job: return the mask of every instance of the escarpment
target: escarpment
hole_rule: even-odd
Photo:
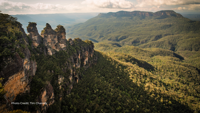
[[[56,105],[60,104],[64,95],[69,95],[73,87],[83,76],[88,67],[92,66],[97,61],[97,57],[94,53],[94,46],[92,42],[87,40],[83,41],[78,38],[73,39],[75,40],[69,39],[67,40],[65,36],[66,34],[64,27],[59,24],[54,31],[48,23],[41,33],[41,36],[37,30],[36,23],[30,22],[27,28],[28,34],[27,36],[20,25],[18,28],[21,33],[16,40],[19,43],[14,46],[16,47],[11,48],[14,54],[9,56],[1,57],[1,69],[0,78],[5,78],[1,82],[5,90],[4,99],[3,103],[5,104],[7,109],[12,110],[16,109],[20,109],[33,112],[46,112]],[[14,104],[10,104],[13,102],[28,102],[28,105],[21,106]],[[4,46],[3,44],[0,45]]]
[[[30,84],[32,80],[32,79],[35,75],[37,68],[37,62],[32,59],[31,61],[31,56],[32,54],[28,48],[28,39],[20,23],[16,21],[7,21],[13,17],[8,16],[8,17],[3,20],[7,20],[5,23],[0,23],[4,27],[4,31],[0,33],[0,36],[5,38],[1,38],[0,45],[2,47],[0,51],[1,52],[0,59],[0,78],[4,78],[1,82],[2,85],[5,93],[3,97],[5,99],[1,100],[1,105],[6,105],[10,107],[11,108],[13,108],[13,106],[10,102],[14,102],[17,96],[18,95],[30,91]],[[1,107],[0,111],[4,111],[7,107]],[[5,35],[4,32],[8,32]],[[6,25],[9,24],[9,26]]]
[[[35,97],[42,102],[46,102],[43,100],[53,100],[51,101],[46,101],[48,105],[42,105],[40,109],[38,111],[46,112],[46,111],[50,105],[51,106],[54,102],[58,103],[63,100],[62,99],[64,95],[68,95],[71,91],[73,87],[74,84],[78,83],[78,82],[83,76],[84,72],[86,69],[97,61],[97,56],[94,55],[94,46],[92,42],[87,40],[83,41],[78,38],[73,39],[75,40],[69,39],[67,40],[65,37],[66,34],[63,26],[59,25],[57,27],[54,31],[48,23],[47,23],[41,34],[42,40],[42,41],[37,48],[33,49],[33,52],[39,50],[44,56],[39,55],[39,57],[36,52],[36,61],[41,62],[38,65],[40,69],[36,74],[37,77],[43,79],[43,81],[48,82],[48,86],[46,83],[40,83],[44,86],[42,89],[39,87],[42,91],[37,93],[44,96],[41,96]],[[46,89],[52,89],[51,91],[52,93],[47,94],[48,90]],[[33,81],[36,82],[40,82],[37,80]],[[48,78],[43,78],[42,76],[46,77]],[[53,89],[50,86],[52,85]],[[44,98],[49,97],[46,99]],[[43,99],[40,98],[42,97]]]

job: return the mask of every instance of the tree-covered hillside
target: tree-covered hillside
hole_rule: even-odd
[[[23,35],[20,28],[21,27],[21,23],[18,22],[17,19],[7,14],[0,13],[0,60],[1,66],[0,64],[0,69],[1,71],[3,67],[6,66],[9,61],[11,57],[13,57],[15,53],[18,53],[23,59],[24,57],[24,53],[21,51],[24,51],[26,47],[25,43],[25,39],[20,39]]]
[[[193,106],[195,106],[199,109],[200,105],[199,101],[200,97],[199,98],[200,90],[199,92],[200,86],[200,72],[199,68],[200,68],[199,52],[189,51],[191,52],[185,51],[180,51],[181,55],[176,52],[175,52],[168,50],[156,48],[148,48],[144,49],[132,46],[127,46],[119,47],[112,43],[108,44],[102,43],[96,43],[95,46],[97,50],[105,52],[108,55],[128,65],[130,65],[129,69],[132,70],[130,74],[132,78],[134,83],[144,84],[147,87],[151,88],[155,88],[168,95],[181,101],[181,103],[187,103],[190,107],[194,109],[195,107]],[[151,70],[148,69],[147,66],[151,66]],[[135,75],[134,72],[138,72]],[[148,73],[148,75],[145,74]],[[143,65],[140,64],[145,64]]]
[[[151,60],[154,60],[151,66],[154,69],[149,69],[144,66],[150,65],[150,64],[140,61],[129,55],[113,53],[109,53],[105,54],[100,52],[96,52],[96,54],[99,58],[98,63],[94,66],[89,68],[87,72],[83,73],[84,75],[83,79],[79,83],[75,85],[70,95],[66,95],[62,103],[63,112],[76,112],[80,113],[99,112],[122,112],[129,113],[131,112],[142,113],[146,112],[151,113],[173,113],[178,112],[187,113],[198,112],[200,107],[199,98],[199,80],[200,80],[198,71],[191,67],[178,62],[173,60],[163,61],[163,57],[157,56]],[[143,63],[146,65],[139,65]],[[111,57],[107,56],[110,55]]]
[[[84,23],[68,27],[68,35],[89,39],[95,42],[95,49],[103,52],[115,60],[127,66],[126,71],[130,79],[139,86],[143,85],[145,90],[151,95],[153,93],[159,92],[159,94],[153,94],[157,100],[163,101],[160,95],[165,95],[175,100],[184,105],[188,105],[190,109],[194,110],[194,112],[199,112],[200,104],[200,89],[200,54],[199,50],[200,46],[200,22],[187,19],[172,11],[168,14],[164,15],[169,11],[162,11],[161,10],[161,15],[156,15],[160,12],[153,13],[141,12],[127,12],[122,12],[101,14],[96,17],[91,19]],[[139,111],[142,112],[166,112],[161,110],[151,111]],[[176,112],[175,111],[165,111],[168,112]]]
[[[30,36],[26,39],[22,38],[22,34],[18,26],[22,25],[16,19],[6,14],[0,14],[0,68],[0,72],[10,63],[12,63],[13,52],[18,53],[21,58],[24,58],[23,50],[26,48],[30,51],[29,60],[37,62],[37,69],[34,76],[26,77],[31,80],[29,84],[30,90],[20,94],[16,98],[15,102],[47,102],[49,106],[45,107],[40,105],[14,105],[5,111],[18,112],[24,112],[29,111],[33,112],[62,113],[111,113],[115,112],[124,113],[200,113],[200,60],[199,41],[200,22],[189,20],[172,11],[163,11],[155,13],[137,12],[129,13],[123,12],[102,14],[84,23],[68,27],[68,34],[75,37],[93,40],[91,41],[83,41],[78,38],[65,40],[66,50],[61,50],[57,51],[53,54],[48,54],[43,51],[48,51],[44,43],[45,36],[36,48],[33,45],[33,41]],[[0,77],[0,112],[9,104],[4,98],[4,85]],[[53,34],[46,34],[45,28],[43,34],[48,35],[46,38]],[[60,26],[54,31],[58,33],[58,29],[64,27]],[[99,43],[93,44],[92,41]],[[28,68],[30,66],[23,66]],[[96,50],[93,50],[94,46]],[[50,38],[48,41],[51,42]]]
[[[175,12],[171,11],[162,11],[154,13],[148,12],[127,12],[123,11],[125,12],[121,12],[102,14],[97,16],[89,20],[84,23],[71,26],[67,26],[67,34],[72,37],[79,37],[83,39],[89,39],[95,42],[107,41],[111,41],[117,43],[122,46],[125,45],[131,45],[138,46],[144,48],[160,48],[167,49],[175,51],[182,51],[186,50],[193,51],[200,51],[200,21],[193,21],[189,19],[183,17]],[[170,15],[166,14],[170,13]]]

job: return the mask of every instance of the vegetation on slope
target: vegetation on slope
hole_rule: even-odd
[[[198,68],[199,70],[200,68],[200,51],[195,52],[197,51],[178,51],[177,53],[184,57],[185,60],[183,61],[186,63],[188,63]]]
[[[55,102],[54,103],[49,109],[53,108],[55,109],[50,111],[55,112],[59,112],[60,106],[60,95],[66,95],[69,88],[68,86],[70,82],[69,77],[71,72],[69,68],[69,67],[73,65],[71,60],[70,57],[77,53],[78,50],[80,50],[80,47],[87,47],[94,43],[88,40],[83,41],[78,38],[74,38],[74,46],[70,45],[68,41],[66,42],[67,47],[67,51],[62,50],[62,51],[57,52],[51,56],[49,55],[44,55],[43,51],[41,51],[41,47],[45,46],[41,44],[36,48],[31,49],[31,47],[29,47],[31,51],[34,60],[35,59],[37,63],[37,69],[36,74],[32,79],[30,86],[30,93],[26,93],[24,94],[18,95],[15,101],[26,102],[33,102],[37,101],[38,96],[40,95],[43,88],[50,82],[53,87],[53,91],[55,98],[54,97]],[[24,110],[33,111],[37,110],[41,111],[41,109],[40,105],[28,105],[20,106],[16,105],[15,104],[14,109],[20,109]],[[58,81],[58,76],[61,76],[65,78],[63,82],[64,88],[60,89],[59,90]],[[77,68],[79,69],[75,69],[76,73],[80,73],[81,68]]]
[[[25,45],[25,41],[22,37],[22,33],[20,29],[21,25],[17,20],[17,19],[7,14],[0,13],[0,60],[1,64],[0,66],[0,70],[5,66],[10,57],[13,57],[16,52],[23,58],[24,58],[24,55],[22,51],[24,50],[26,46]]]
[[[0,13],[0,70],[1,72],[7,68],[7,66],[11,65],[12,64],[14,60],[14,57],[17,53],[22,58],[25,58],[24,51],[26,51],[26,40],[24,36],[23,35],[23,31],[21,28],[22,24],[17,21],[17,19],[7,14]],[[9,111],[10,110],[5,107],[7,107],[5,98],[4,97],[6,93],[3,86],[2,86],[7,80],[6,76],[4,75],[5,78],[0,78],[0,112],[9,112]],[[15,113],[19,112],[22,113],[27,113],[27,112],[20,110],[16,110],[14,111],[10,111],[10,112]]]
[[[110,44],[96,43],[95,45],[96,49],[103,51],[107,53],[107,55],[111,56],[116,59],[129,65],[130,74],[133,81],[145,85],[145,88],[156,88],[156,89],[161,91],[162,93],[181,101],[181,103],[185,103],[189,105],[192,109],[199,109],[200,105],[199,101],[200,97],[200,86],[199,82],[200,78],[200,70],[191,64],[185,62],[189,62],[188,57],[184,57],[186,60],[181,56],[176,53],[172,51],[155,48],[151,48],[143,49],[137,47],[131,46],[126,46],[120,47],[114,46]],[[146,66],[141,66],[136,63],[132,63],[132,62],[141,61],[146,62]],[[155,69],[150,71],[146,68],[147,64],[151,65],[151,66]],[[193,57],[197,56],[197,54],[194,54]],[[129,59],[133,59],[134,61],[130,61]],[[134,60],[135,59],[142,59],[140,60]],[[199,60],[195,61],[199,63]],[[133,73],[137,72],[137,74]]]
[[[150,61],[150,57],[151,58],[154,56],[160,55],[161,56],[167,56],[174,57],[172,58],[183,62],[188,63],[193,66],[198,67],[196,68],[200,69],[200,61],[199,56],[200,58],[200,52],[198,51],[187,51],[189,50],[184,51],[180,51],[174,52],[169,50],[157,48],[142,48],[144,49],[134,46],[128,46],[128,45],[120,47],[121,46],[116,46],[116,44],[111,42],[109,43],[102,42],[98,43],[95,43],[95,49],[96,49],[100,51],[107,52],[112,51],[116,52],[125,53],[130,55],[133,56],[138,59],[142,59],[146,61]]]
[[[100,43],[95,43],[95,49],[100,51],[107,52],[112,51],[122,53],[129,54],[133,56],[138,59],[148,60],[146,61],[150,60],[148,59],[154,56],[160,55],[161,56],[169,56],[177,58],[181,60],[185,59],[184,58],[178,54],[172,51],[164,49],[156,48],[147,48],[143,49],[135,46],[131,46],[127,45],[121,47],[121,46],[116,45],[116,43],[108,42],[107,43],[103,42],[98,42]]]
[[[159,75],[155,75],[136,65],[118,60],[113,57],[113,58],[99,52],[95,52],[99,59],[97,64],[91,67],[84,73],[84,77],[79,83],[74,86],[70,95],[66,95],[61,104],[62,108],[62,112],[72,112],[70,113],[76,112],[80,113],[91,112],[128,112],[126,113],[133,112],[164,112],[168,113],[179,112],[185,112],[189,113],[194,111],[185,104],[182,104],[182,100],[176,99],[177,97],[173,96],[163,92],[164,91],[159,89],[163,88],[168,87],[165,81],[159,81],[157,77]],[[155,85],[158,81],[163,87],[159,88]]]
[[[92,67],[93,72],[89,72],[84,76],[90,77],[94,75],[102,81],[105,80],[108,86],[116,82],[115,76],[121,75],[120,79],[117,83],[124,87],[122,84],[129,84],[128,87],[132,87],[128,80],[123,80],[127,75],[133,84],[135,84],[145,91],[156,100],[160,102],[170,103],[173,100],[183,105],[187,106],[194,111],[200,111],[200,82],[199,84],[200,78],[199,56],[200,40],[199,34],[200,28],[200,22],[191,20],[181,17],[177,17],[171,16],[163,18],[159,17],[148,17],[142,18],[138,16],[115,16],[107,14],[108,16],[104,17],[102,16],[98,16],[82,24],[78,24],[70,27],[68,30],[68,35],[89,39],[98,43],[95,44],[95,49],[104,52],[115,62],[114,67],[117,68],[114,72],[112,66],[107,63],[112,60],[108,60],[104,55],[105,60],[101,59],[102,64],[98,63],[98,66]],[[129,107],[124,105],[124,103],[132,102],[127,98],[124,93],[123,100],[129,100],[128,102],[121,102],[119,109],[112,107],[112,97],[105,98],[108,94],[101,88],[102,92],[99,95],[105,94],[104,99],[97,101],[92,90],[96,91],[95,88],[99,89],[98,85],[97,87],[87,85],[90,89],[85,92],[91,96],[88,97],[81,93],[79,87],[86,85],[89,81],[83,83],[80,81],[80,86],[74,87],[74,94],[65,100],[70,102],[78,106],[72,106],[69,108],[70,104],[67,104],[66,110],[85,112],[80,109],[90,112],[88,110],[92,109],[92,112],[102,111],[109,112],[120,110],[124,112],[130,112]],[[149,109],[144,111],[138,111],[133,107],[136,112],[165,112],[160,109],[155,108],[156,110]],[[90,108],[83,108],[77,104],[83,101],[81,97],[85,97],[88,105],[82,105]],[[97,104],[96,106],[102,106],[103,109],[97,109],[94,103],[97,102],[105,101],[105,105],[104,103]],[[162,99],[167,97],[173,99],[166,101]],[[126,86],[125,90],[132,91],[133,89],[129,90]],[[123,70],[122,75],[118,70]],[[91,81],[96,81],[94,76]],[[106,101],[106,99],[111,99],[111,101]],[[176,109],[180,112],[185,112],[180,110]],[[108,104],[109,107],[103,106]],[[176,110],[167,112],[175,112]],[[193,55],[189,56],[190,52]],[[164,105],[169,108],[169,105]],[[95,72],[94,70],[101,70]],[[105,90],[109,89],[107,86]],[[113,90],[114,86],[111,85]],[[102,82],[96,82],[99,84]],[[93,96],[95,98],[89,98]],[[76,98],[76,100],[70,98]],[[165,95],[166,97],[160,96]],[[90,82],[92,84],[96,83]]]
[[[121,16],[119,17],[110,15],[112,16],[106,17],[98,16],[91,19],[82,24],[78,24],[73,26],[67,27],[68,32],[67,34],[72,37],[80,37],[84,39],[89,39],[95,42],[107,41],[111,41],[120,44],[121,46],[126,45],[131,45],[148,48],[158,48],[169,49],[175,51],[181,51],[185,50],[194,51],[200,51],[200,21],[193,21],[183,17],[178,17],[170,16],[165,18],[161,18],[157,16],[154,16],[142,18],[139,16]]]
[[[200,82],[199,59],[200,55],[198,51],[199,49],[199,26],[198,28],[199,23],[188,20],[184,18],[179,18],[179,21],[174,17],[158,19],[158,18],[142,18],[135,17],[131,18],[127,17],[115,18],[117,17],[111,17],[106,20],[101,17],[97,17],[92,20],[85,22],[89,25],[83,24],[78,25],[72,29],[76,29],[81,32],[69,31],[73,34],[76,33],[82,37],[82,25],[90,28],[94,31],[85,31],[86,35],[83,35],[86,38],[91,38],[96,42],[105,40],[109,40],[111,41],[106,43],[104,42],[95,44],[95,48],[106,53],[95,52],[95,55],[99,57],[97,64],[91,67],[85,72],[81,69],[76,71],[80,72],[85,76],[74,87],[72,91],[69,95],[65,94],[62,100],[60,100],[60,94],[64,92],[68,87],[66,85],[65,89],[60,90],[57,83],[58,75],[68,78],[69,74],[69,70],[63,73],[62,68],[66,66],[66,62],[70,55],[77,52],[75,50],[80,49],[79,45],[83,44],[85,47],[93,42],[90,41],[80,42],[78,38],[74,40],[75,45],[73,46],[68,45],[69,49],[68,52],[64,51],[60,51],[52,56],[45,56],[39,49],[45,45],[39,45],[38,48],[32,49],[29,45],[32,55],[32,60],[36,59],[38,67],[37,69],[36,76],[32,78],[30,94],[24,94],[17,97],[16,101],[27,102],[35,101],[42,88],[50,81],[54,89],[55,98],[55,102],[48,110],[48,112],[122,112],[184,112],[188,113],[196,111],[196,112],[200,112]],[[13,56],[11,50],[18,52],[22,51],[25,45],[20,45],[18,39],[21,35],[17,26],[21,26],[15,19],[5,14],[0,15],[4,19],[1,24],[0,29],[6,29],[2,31],[0,37],[0,55],[1,61],[4,57]],[[14,106],[15,109],[21,109],[25,110],[29,107],[30,112],[32,110],[40,109],[39,105],[34,106]],[[129,46],[125,44],[136,45],[140,47],[149,47],[144,49],[133,46]],[[101,23],[104,26],[93,26]],[[155,25],[149,21],[160,23]],[[97,24],[95,19],[99,19]],[[187,25],[182,25],[185,21]],[[175,51],[166,50],[164,49],[170,49]],[[67,78],[64,82],[68,82]],[[3,91],[2,86],[0,91]],[[109,26],[108,22],[112,24]],[[125,22],[124,24],[121,20]]]

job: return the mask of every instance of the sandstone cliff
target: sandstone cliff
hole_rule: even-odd
[[[59,24],[54,31],[48,23],[47,23],[40,36],[36,26],[37,24],[33,22],[30,22],[27,28],[28,33],[29,31],[28,37],[25,33],[22,27],[18,26],[20,34],[17,39],[14,39],[18,42],[14,47],[16,48],[12,49],[13,55],[1,57],[2,62],[0,63],[1,67],[0,78],[4,78],[2,82],[3,87],[6,92],[4,96],[5,100],[0,102],[6,104],[8,109],[21,109],[33,112],[47,112],[50,106],[55,105],[61,102],[64,94],[65,95],[70,93],[74,85],[81,79],[83,74],[86,69],[97,61],[97,58],[94,54],[94,44],[90,41],[82,41],[81,39],[77,38],[73,40],[71,39],[66,40],[65,35],[66,35],[64,27]],[[38,102],[43,103],[38,105],[32,105],[24,106],[14,105],[10,103],[15,102],[20,102],[18,101],[27,102]],[[2,47],[6,45],[1,44]]]
[[[72,89],[74,84],[78,82],[81,78],[84,71],[96,61],[97,61],[97,57],[95,56],[94,58],[94,46],[92,42],[90,41],[83,41],[78,38],[73,39],[75,40],[69,39],[67,40],[65,37],[66,34],[63,26],[59,25],[57,27],[54,31],[51,26],[47,23],[41,34],[42,40],[42,41],[37,48],[38,48],[40,52],[47,56],[51,56],[59,59],[61,61],[60,62],[55,60],[58,66],[55,66],[55,62],[51,67],[49,63],[47,67],[44,63],[39,64],[40,66],[44,68],[45,66],[45,71],[47,71],[47,74],[53,78],[46,80],[49,84],[44,87],[40,93],[40,95],[37,99],[42,102],[47,102],[47,105],[42,105],[40,110],[37,111],[40,112],[38,111],[46,112],[46,111],[50,105],[57,101],[61,101],[63,97],[63,95],[66,95],[70,93]],[[54,91],[55,90],[59,91],[59,93],[55,94]],[[54,99],[54,94],[55,96],[58,100]],[[38,75],[40,75],[40,71],[38,71]],[[57,84],[58,88],[54,86]],[[35,60],[40,62],[40,58],[39,60]],[[48,61],[48,58],[44,60]],[[54,62],[54,59],[52,59],[52,62]],[[58,69],[60,71],[57,73]],[[48,89],[53,89],[51,90],[46,90]],[[47,92],[51,92],[52,93],[47,93]],[[51,100],[52,101],[47,101],[47,100]],[[37,34],[37,30],[36,33],[34,34]],[[54,67],[56,68],[51,68]]]
[[[29,35],[28,35],[32,40],[32,46],[37,47],[42,41],[42,39],[38,32],[37,28],[36,27],[37,24],[33,22],[32,23],[30,22],[27,28],[27,30],[29,33]]]
[[[5,43],[4,41],[3,45],[1,42],[1,47],[5,48],[4,49],[3,53],[4,52],[6,51],[7,53],[3,55],[1,53],[1,60],[0,64],[1,68],[0,73],[0,78],[3,78],[2,84],[6,93],[4,96],[5,102],[3,99],[1,102],[2,104],[6,104],[12,108],[11,102],[14,102],[17,95],[21,94],[22,93],[29,92],[30,90],[30,85],[29,85],[31,81],[33,76],[35,75],[37,68],[37,63],[35,60],[31,60],[31,53],[28,48],[28,44],[27,42],[28,40],[24,31],[20,23],[16,22],[13,22],[9,27],[8,25],[6,29],[8,33],[6,37],[7,37],[12,41]],[[14,36],[8,34],[12,34],[13,33],[16,35]],[[2,34],[1,34],[1,36],[6,36]],[[10,53],[12,54],[7,54]],[[18,35],[17,33],[18,31]]]

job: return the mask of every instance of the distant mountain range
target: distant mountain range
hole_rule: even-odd
[[[46,26],[46,22],[47,23],[51,24],[53,28],[57,28],[55,27],[60,24],[61,25],[70,25],[79,23],[84,22],[93,17],[97,15],[99,13],[66,13],[64,14],[34,14],[18,15],[13,15],[11,16],[16,17],[19,22],[22,23],[24,30],[28,26],[29,22],[36,22],[37,24],[38,32],[41,33],[41,30]],[[27,33],[26,29],[25,32]]]
[[[166,10],[164,11],[159,11],[154,13],[152,12],[137,11],[128,12],[126,11],[121,11],[114,13],[113,12],[107,13],[101,13],[97,16],[102,17],[112,17],[110,16],[117,17],[130,17],[139,16],[145,18],[145,17],[156,16],[162,16],[163,18],[165,17],[172,16],[177,17],[181,17],[183,16],[179,14],[174,12],[175,11],[170,10]]]
[[[138,46],[144,48],[150,48],[154,47],[159,48],[166,49],[174,51],[181,51],[185,50],[194,51],[200,51],[200,22],[191,20],[182,16],[182,15],[170,10],[165,11],[159,11],[154,13],[150,12],[134,11],[133,12],[121,11],[114,13],[102,13],[95,17],[89,20],[84,23],[71,26],[67,26],[67,35],[71,37],[79,37],[83,39],[89,39],[95,42],[99,42],[106,41],[114,42],[121,46],[127,45],[131,45]]]
[[[0,13],[0,83],[0,112],[24,112],[57,113],[83,113],[87,112],[98,113],[102,112],[111,113],[115,112],[138,113],[200,113],[200,107],[200,47],[200,22],[191,20],[173,11],[145,12],[137,11],[131,12],[121,11],[114,13],[103,13],[83,23],[66,27],[68,33],[72,38],[81,37],[73,39],[65,39],[66,29],[61,25],[57,25],[57,29],[52,29],[51,25],[46,22],[51,21],[53,23],[70,22],[72,23],[81,18],[89,18],[89,16],[84,17],[84,15],[78,17],[72,14],[71,17],[62,15],[34,15],[29,16],[25,15],[18,16],[24,23],[29,22],[28,27],[24,26],[24,30],[21,23],[11,16],[7,14]],[[47,23],[41,34],[36,27]],[[79,38],[93,40],[91,41],[87,40],[83,41]],[[23,32],[27,27],[28,34]]]
[[[189,19],[193,20],[200,21],[200,14],[182,14],[183,16]]]
[[[54,29],[59,24],[66,26],[68,26],[70,25],[84,22],[98,15],[104,16],[110,14],[115,14],[115,13],[110,13],[106,14],[100,13],[101,14],[97,13],[66,13],[64,14],[29,14],[17,15],[13,15],[11,16],[16,17],[19,22],[22,23],[24,30],[28,26],[28,22],[35,22],[37,23],[37,27],[39,32],[39,34],[44,27],[45,27],[46,23],[50,23]],[[147,12],[135,11],[131,12],[121,11],[117,13],[116,13],[116,15],[123,12],[127,15],[132,13],[132,15],[136,15],[140,13],[143,14],[150,15],[150,16],[154,14],[150,12]],[[192,20],[200,20],[200,15],[194,14],[182,14],[183,16]],[[25,32],[27,33],[26,29]],[[157,12],[156,14],[158,14]]]

